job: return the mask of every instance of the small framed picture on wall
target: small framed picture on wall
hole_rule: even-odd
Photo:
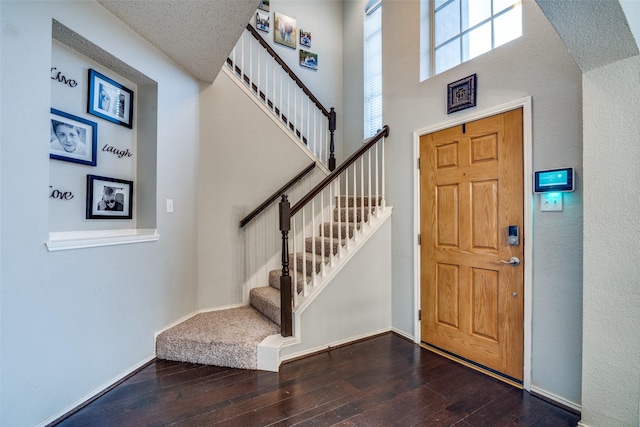
[[[91,175],[87,175],[86,219],[132,219],[133,182],[127,180]]]
[[[125,127],[132,128],[133,122],[133,107],[134,93],[130,89],[92,69],[89,69],[89,74],[88,113]]]
[[[50,132],[49,151],[51,159],[73,162],[91,166],[96,166],[97,153],[97,123],[52,108],[50,112]]]

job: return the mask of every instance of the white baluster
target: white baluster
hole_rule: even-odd
[[[308,294],[307,284],[306,259],[306,254],[305,243],[306,235],[305,230],[307,222],[306,221],[306,206],[302,208],[302,222],[301,226],[302,234],[302,246],[303,250],[301,251],[302,255],[302,275],[304,283],[303,290],[303,295],[305,298]]]

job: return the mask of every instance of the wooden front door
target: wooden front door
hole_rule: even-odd
[[[523,379],[524,244],[523,239],[523,145],[522,108],[422,136],[420,140],[421,254],[421,339],[424,343],[468,360],[519,381]],[[520,244],[509,245],[508,232],[510,224],[519,226]],[[514,256],[521,261],[519,266],[506,264]]]

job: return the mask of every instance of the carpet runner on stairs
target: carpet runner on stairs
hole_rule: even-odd
[[[257,369],[257,346],[266,337],[280,332],[280,280],[282,269],[269,271],[268,286],[253,288],[250,292],[250,306],[203,313],[198,314],[158,335],[156,342],[156,354],[159,359],[163,359],[246,369]],[[326,223],[319,226],[321,236],[305,238],[305,256],[301,253],[290,254],[290,275],[293,276],[294,257],[296,259],[297,277],[296,291],[301,294],[305,280],[303,276],[303,257],[306,265],[306,282],[310,283],[312,279],[311,272],[321,273],[322,263],[330,262],[330,253],[337,254],[340,246],[344,246],[347,238],[353,238],[354,230],[359,229],[364,207],[364,218],[366,222],[369,218],[369,214],[375,212],[375,206],[369,209],[370,203],[367,197],[359,198],[340,196],[340,210],[334,207],[334,222],[340,217],[341,225]],[[333,224],[332,239],[328,238]],[[338,240],[339,234],[344,239]]]

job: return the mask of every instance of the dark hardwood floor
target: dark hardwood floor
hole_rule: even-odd
[[[579,416],[506,384],[430,352],[394,334],[389,333],[285,364],[278,373],[234,369],[157,360],[102,396],[57,424],[61,427],[82,426],[318,426],[504,426],[577,426]]]

